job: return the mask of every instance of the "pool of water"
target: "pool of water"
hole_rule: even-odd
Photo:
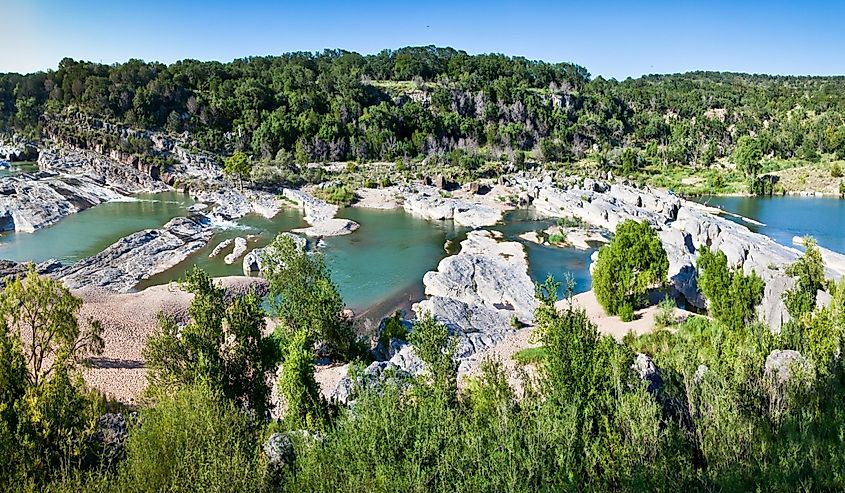
[[[527,232],[544,230],[557,222],[555,220],[539,217],[533,209],[519,209],[506,213],[503,223],[492,228],[503,233],[506,239],[522,243],[526,248],[529,264],[529,274],[534,282],[541,283],[550,275],[557,281],[561,283],[558,293],[558,297],[564,296],[566,287],[566,277],[570,275],[574,282],[574,293],[579,293],[587,291],[591,288],[591,277],[589,273],[590,256],[595,249],[583,250],[542,245],[521,239],[519,235]]]
[[[194,203],[188,195],[174,192],[157,194],[140,194],[130,200],[105,203],[65,217],[55,224],[32,233],[7,232],[0,235],[0,258],[22,262],[27,261],[40,262],[50,259],[57,259],[64,263],[73,263],[83,258],[96,254],[122,237],[141,230],[151,228],[158,228],[174,217],[188,214],[187,207]]]
[[[37,162],[33,161],[23,161],[19,162],[13,162],[9,168],[5,169],[0,169],[0,177],[5,176],[13,176],[25,173],[30,173],[38,171],[39,169]]]
[[[821,246],[845,254],[845,235],[842,230],[845,226],[845,200],[829,197],[801,197],[793,196],[771,197],[701,197],[700,202],[759,221],[764,225],[755,225],[727,215],[725,217],[746,226],[753,231],[767,235],[783,245],[794,246],[791,239],[795,236],[813,236]]]
[[[375,320],[397,309],[408,309],[412,303],[424,298],[422,278],[427,271],[434,270],[442,258],[456,251],[469,228],[458,227],[451,221],[430,221],[411,216],[401,209],[385,210],[346,208],[338,216],[356,221],[362,226],[353,234],[323,239],[320,249],[346,304],[358,314]],[[122,237],[144,229],[160,227],[174,217],[186,215],[194,201],[185,193],[140,194],[132,200],[106,203],[66,217],[53,226],[31,233],[7,233],[0,236],[0,258],[39,262],[49,259],[56,259],[68,264],[97,253]],[[271,220],[252,214],[216,231],[208,245],[172,269],[140,282],[137,289],[179,280],[195,264],[213,276],[243,275],[241,258],[230,265],[225,264],[224,258],[231,250],[231,246],[212,259],[208,255],[223,239],[247,237],[249,249],[266,246],[280,232],[307,226],[299,209],[284,209]],[[573,275],[577,293],[590,288],[589,259],[591,252],[538,245],[518,238],[522,233],[544,229],[553,224],[553,220],[538,218],[532,210],[517,210],[507,214],[504,222],[492,228],[503,233],[506,239],[522,243],[527,250],[530,277],[540,283],[550,274],[562,283],[567,274]],[[453,246],[447,254],[445,247],[447,241]]]

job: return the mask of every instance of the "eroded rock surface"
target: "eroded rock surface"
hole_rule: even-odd
[[[405,211],[413,215],[431,220],[445,220],[452,219],[456,224],[473,228],[480,228],[494,225],[502,220],[502,210],[490,206],[447,197],[440,196],[438,192],[431,190],[424,190],[417,193],[407,195],[403,204]]]
[[[141,280],[170,269],[206,245],[214,233],[204,216],[174,218],[161,228],[143,230],[122,238],[98,254],[82,260],[55,273],[55,277],[63,281],[66,286],[72,289],[77,289],[90,286],[102,287],[119,292],[128,292]]]
[[[514,330],[512,320],[527,324],[531,323],[536,305],[534,285],[529,275],[526,255],[520,243],[503,241],[496,233],[482,230],[470,232],[462,243],[460,253],[441,260],[437,270],[426,273],[423,280],[428,298],[416,304],[413,309],[419,316],[427,311],[459,337],[458,358],[465,358],[483,349],[493,346],[506,334]]]

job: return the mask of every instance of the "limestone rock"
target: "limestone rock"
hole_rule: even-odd
[[[234,240],[230,238],[221,241],[211,252],[208,257],[213,258],[220,254],[224,250],[232,244]]]
[[[514,318],[525,324],[531,323],[536,303],[533,283],[528,274],[526,256],[521,243],[500,241],[492,232],[482,230],[470,232],[462,243],[460,253],[441,260],[437,271],[428,272],[423,280],[428,298],[416,304],[414,310],[418,317],[427,312],[440,322],[445,324],[459,340],[458,357],[465,358],[477,352],[494,345],[513,329],[510,321]]]
[[[652,358],[642,353],[637,353],[635,361],[632,365],[632,367],[637,373],[641,380],[648,382],[648,386],[647,391],[653,394],[658,392],[661,388],[663,384],[662,377],[659,370],[652,360]]]
[[[797,372],[809,372],[812,368],[811,363],[803,357],[800,352],[793,350],[774,350],[767,356],[764,367],[764,374],[766,378],[780,385],[787,383],[793,376]]]
[[[359,226],[356,222],[347,219],[337,218],[333,218],[321,221],[312,226],[305,228],[295,229],[294,232],[301,233],[311,237],[321,237],[338,236],[350,234],[357,230]]]
[[[64,282],[69,289],[76,289],[89,286],[103,287],[119,292],[128,292],[141,280],[169,269],[205,246],[213,234],[206,217],[176,217],[159,229],[150,229],[137,232],[120,239],[98,254],[82,260],[55,273],[56,277]]]
[[[479,228],[494,225],[502,220],[502,211],[493,207],[441,196],[429,190],[415,194],[411,194],[406,197],[403,207],[410,214],[430,220],[454,220],[456,224],[474,228]]]
[[[224,258],[224,262],[228,265],[230,265],[243,255],[247,248],[247,240],[242,237],[238,237],[234,239],[234,246],[233,251]]]
[[[277,474],[294,465],[296,458],[296,454],[293,442],[289,436],[285,434],[277,432],[272,434],[262,446],[263,451],[271,474]]]

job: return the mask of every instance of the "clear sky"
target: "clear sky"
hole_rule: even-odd
[[[693,70],[719,70],[757,73],[845,75],[845,0],[811,1],[635,1],[538,1],[534,0],[471,2],[457,0],[375,1],[346,1],[192,0],[0,0],[0,72],[27,72],[55,68],[63,57],[110,63],[136,58],[169,62],[185,58],[226,61],[245,56],[340,48],[366,53],[412,45],[450,46],[472,53],[496,52],[549,61],[569,61],[581,64],[593,74],[620,79],[650,73],[669,73]]]

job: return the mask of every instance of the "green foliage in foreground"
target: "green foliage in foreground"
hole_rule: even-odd
[[[611,243],[599,249],[598,259],[593,274],[593,288],[597,299],[609,315],[626,314],[629,319],[633,317],[633,310],[642,307],[649,289],[663,285],[666,281],[668,269],[668,257],[656,232],[647,222],[639,222],[627,220],[618,225]]]
[[[208,381],[220,387],[225,395],[244,409],[251,409],[261,417],[268,413],[268,401],[270,390],[267,379],[278,361],[278,349],[270,338],[263,335],[265,314],[259,298],[253,291],[227,302],[225,289],[217,286],[207,274],[195,267],[183,280],[183,287],[194,296],[188,311],[192,322],[181,328],[174,319],[162,318],[159,330],[148,338],[144,351],[147,367],[148,393],[152,395],[167,394],[198,381]]]
[[[845,488],[845,361],[840,357],[845,341],[845,279],[830,288],[833,299],[792,322],[778,335],[759,323],[731,324],[696,316],[670,329],[625,338],[622,342],[600,334],[583,310],[568,302],[561,311],[555,308],[557,286],[551,279],[536,289],[540,303],[535,313],[535,337],[543,352],[533,375],[522,373],[520,394],[511,389],[502,363],[488,359],[460,390],[456,385],[455,340],[446,327],[425,316],[408,335],[425,368],[417,378],[395,374],[380,384],[359,385],[354,406],[331,416],[314,395],[312,348],[302,327],[289,336],[285,362],[296,382],[310,382],[306,399],[292,405],[295,410],[316,410],[317,420],[300,411],[281,422],[268,422],[243,409],[214,382],[198,378],[140,410],[140,426],[132,425],[125,458],[113,469],[84,469],[68,461],[50,466],[48,476],[30,476],[30,483],[3,484],[6,489],[42,489],[60,491],[289,491],[293,492],[422,491],[839,491]],[[260,445],[275,430],[291,436],[296,457],[280,476],[270,477]],[[0,376],[22,374],[19,362],[0,344]],[[778,349],[800,351],[778,371],[767,362]],[[324,431],[319,439],[302,440],[301,426]],[[647,373],[638,352],[650,356],[660,375]],[[0,432],[0,451],[17,450]],[[795,269],[799,286],[813,269]],[[70,429],[68,438],[84,436],[82,429]],[[812,253],[798,261],[814,265]],[[9,469],[17,473],[20,461]]]
[[[281,323],[276,332],[277,337],[282,339],[301,330],[305,331],[310,342],[325,343],[329,356],[348,361],[358,356],[363,352],[354,332],[351,321],[343,315],[344,303],[336,287],[332,282],[323,257],[318,253],[309,253],[299,248],[289,236],[280,234],[265,251],[265,267],[264,275],[270,286],[270,302]]]
[[[103,411],[102,402],[84,389],[80,373],[84,357],[99,353],[102,348],[101,327],[96,321],[78,321],[78,313],[82,302],[58,281],[37,275],[34,267],[30,265],[25,280],[21,277],[9,281],[0,294],[0,491],[13,487],[28,488],[50,479],[64,466],[73,467],[80,465],[87,454],[93,452],[86,442],[93,432],[93,424]]]

